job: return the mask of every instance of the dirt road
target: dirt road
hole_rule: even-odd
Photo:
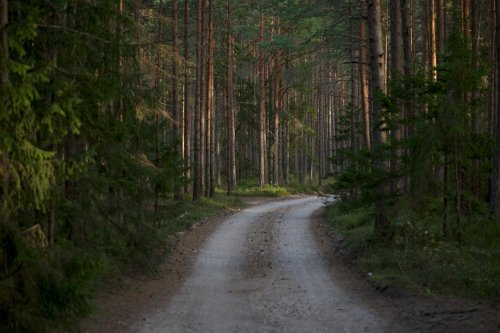
[[[311,231],[309,221],[314,212],[324,205],[323,199],[315,197],[304,197],[296,199],[267,203],[251,207],[229,217],[207,240],[195,259],[191,273],[177,293],[162,305],[157,306],[155,313],[142,314],[143,319],[129,327],[129,332],[388,332],[388,322],[338,283],[329,272]]]

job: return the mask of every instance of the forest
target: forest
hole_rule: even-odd
[[[215,207],[234,205],[244,192],[317,190],[337,197],[326,216],[359,256],[360,266],[374,273],[373,282],[383,285],[397,274],[426,289],[498,301],[500,295],[500,120],[498,103],[500,84],[500,1],[490,0],[1,0],[0,111],[0,332],[36,332],[73,328],[74,321],[90,313],[92,296],[105,276],[126,271],[131,264],[149,266],[169,237]],[[186,210],[200,215],[182,220]]]

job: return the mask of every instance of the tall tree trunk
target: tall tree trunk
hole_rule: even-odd
[[[382,116],[382,106],[379,99],[376,96],[383,93],[385,89],[384,55],[383,46],[381,15],[381,0],[367,0],[368,8],[368,24],[370,35],[370,60],[372,75],[372,88],[374,91],[374,99],[372,103],[372,115],[374,126],[372,139],[373,147],[377,148],[383,143],[381,129],[383,119]],[[377,198],[375,204],[376,213],[375,214],[375,230],[379,232],[384,232],[389,223],[385,214],[386,209],[385,204],[385,195],[384,184],[379,184],[377,191]],[[384,161],[376,156],[373,161],[373,169],[379,172],[383,172],[384,168]]]
[[[446,13],[444,4],[445,0],[436,0],[436,49],[438,56],[437,64],[440,65],[443,63],[445,50],[446,26]]]
[[[208,0],[202,0],[202,16],[201,20],[202,30],[202,40],[201,61],[200,84],[201,85],[200,90],[200,126],[201,134],[200,132],[201,170],[201,189],[202,195],[206,194],[205,192],[207,180],[207,173],[206,162],[207,156],[206,152],[207,140],[207,96],[208,91],[207,58],[208,53],[207,36],[207,20],[206,5]]]
[[[471,32],[472,54],[471,64],[474,72],[478,71],[479,59],[479,17],[477,0],[471,0]],[[479,130],[478,125],[478,113],[479,111],[477,107],[479,100],[480,95],[479,94],[478,88],[475,84],[472,93],[472,120],[472,129],[475,133]]]
[[[390,76],[393,81],[402,79],[403,73],[403,41],[402,28],[401,5],[400,0],[390,0],[390,38],[391,42],[390,47],[390,52],[391,65]],[[401,139],[401,133],[399,124],[393,121],[390,125],[391,140],[395,142]],[[393,175],[397,174],[398,168],[398,158],[394,158],[390,160],[390,170]],[[398,190],[398,180],[395,176],[391,181],[390,188],[391,186],[390,192],[395,194]],[[395,105],[398,113],[400,113],[403,105],[396,99]],[[401,155],[401,151],[397,150],[395,155],[399,157]],[[392,96],[392,91],[389,92]]]
[[[280,186],[280,179],[279,175],[280,165],[279,149],[280,137],[280,95],[280,55],[278,51],[274,59],[273,82],[273,138],[272,154],[273,162],[273,186]]]
[[[411,22],[411,10],[408,5],[406,0],[401,0],[401,12],[403,35],[404,74],[407,79],[413,75],[412,68],[412,50],[413,38]],[[413,111],[413,97],[405,100],[404,105],[404,115],[405,119],[409,120],[405,130],[404,138],[408,138],[413,134],[412,121],[411,121],[414,116]],[[411,87],[404,87],[407,89],[411,89]],[[404,82],[408,82],[407,80]],[[413,92],[411,95],[413,96]]]
[[[391,70],[390,74],[392,79],[399,77],[403,75],[403,45],[402,26],[402,22],[401,7],[400,0],[390,0],[390,27],[391,43],[390,48]]]
[[[181,114],[179,110],[179,103],[178,90],[179,82],[178,59],[179,56],[177,39],[178,39],[178,0],[172,0],[172,51],[173,55],[172,60],[172,100],[173,128],[175,151],[179,153],[182,160],[181,149],[182,151],[181,142]],[[177,178],[174,185],[174,200],[182,200],[182,185]]]
[[[216,96],[215,73],[215,57],[216,45],[220,40],[220,34],[218,34],[216,40],[215,31],[215,14],[216,16],[215,7],[215,0],[211,0],[211,23],[212,25],[211,32],[212,30],[211,45],[210,47],[213,60],[212,69],[212,73],[211,84],[212,88],[211,109],[212,116],[211,117],[211,133],[212,137],[211,142],[211,158],[212,162],[211,166],[210,177],[211,188],[210,193],[210,197],[215,197],[216,188],[217,162],[217,141],[219,129],[217,126],[217,116],[218,114],[216,106]]]
[[[8,0],[1,0],[1,19],[2,41],[2,53],[1,51],[2,59],[0,64],[1,76],[1,83],[4,84],[9,81],[9,77],[8,72],[6,67],[6,63],[9,58],[9,52],[8,33],[7,29],[9,24],[8,19]]]
[[[436,27],[436,9],[435,0],[427,0],[430,2],[429,9],[428,23],[429,25],[428,30],[429,28],[428,48],[429,60],[429,64],[433,79],[437,79],[437,69],[436,71],[437,64],[437,60]]]
[[[258,80],[259,92],[258,97],[259,119],[259,184],[260,188],[263,188],[266,182],[266,160],[267,142],[266,138],[267,130],[266,122],[265,95],[265,55],[263,50],[259,50],[258,61]],[[265,28],[264,15],[260,14],[260,30],[259,39],[262,43],[264,40],[264,32]]]
[[[155,113],[155,165],[159,170],[160,166],[160,157],[161,153],[160,148],[161,139],[160,118],[160,108],[158,107]],[[161,58],[160,49],[158,48],[156,57],[155,82],[154,84],[156,92],[157,99],[158,103],[161,99],[160,88],[160,69],[162,65]],[[160,0],[159,3],[158,29],[157,38],[157,44],[160,45],[162,41],[162,32],[163,28],[162,21],[163,17],[162,16],[163,4],[162,0]],[[155,184],[154,195],[154,211],[158,213],[159,207],[159,186]],[[120,16],[123,9],[123,0],[120,0]],[[120,67],[122,66],[121,64],[122,60],[120,55]]]
[[[190,84],[189,67],[188,62],[189,58],[189,12],[190,10],[189,5],[190,1],[185,0],[184,15],[184,80],[184,174],[185,180],[189,179],[191,175],[191,137],[192,133],[191,129],[192,123],[192,112],[189,101]],[[184,193],[189,193],[189,186],[186,180],[184,187]]]
[[[201,93],[203,82],[202,72],[203,70],[202,59],[203,25],[202,19],[203,11],[203,4],[204,0],[197,0],[197,14],[196,29],[197,33],[196,56],[196,76],[195,99],[194,122],[194,130],[195,134],[194,147],[194,173],[193,196],[193,201],[198,202],[202,193],[202,151],[202,124],[201,120],[202,116],[202,104]]]
[[[494,126],[494,132],[496,144],[492,159],[493,163],[492,176],[491,174],[490,207],[492,215],[497,216],[498,214],[500,203],[499,204],[500,170],[500,114],[497,113],[500,109],[498,106],[498,100],[495,101],[496,118],[496,122]],[[497,71],[495,75],[498,83],[500,76],[500,2],[497,0],[495,5],[496,35],[496,42],[495,46],[496,52],[496,67]],[[500,86],[500,85],[497,85],[497,90]],[[500,93],[496,92],[500,95]]]
[[[359,52],[360,63],[359,70],[360,74],[361,98],[362,99],[364,139],[366,147],[369,149],[371,148],[371,132],[370,125],[371,127],[370,114],[370,106],[369,87],[368,72],[367,70],[369,65],[368,50],[366,30],[366,23],[363,19],[360,21],[359,28],[360,43]],[[365,15],[362,11],[361,16]]]
[[[236,180],[235,139],[234,91],[233,80],[233,61],[234,53],[233,49],[234,39],[232,33],[232,23],[231,0],[227,0],[227,79],[227,92],[226,94],[227,114],[227,181],[228,185],[227,194],[230,195],[232,190],[236,185]]]
[[[214,66],[215,44],[214,21],[214,0],[208,0],[208,61],[207,76],[208,74],[207,83],[207,118],[207,154],[206,158],[208,162],[206,163],[207,169],[207,197],[215,197],[215,132],[214,134],[215,126],[215,96]]]
[[[462,17],[463,35],[465,39],[469,42],[470,42],[471,38],[471,13],[470,2],[471,0],[462,0]],[[472,0],[472,1],[476,2],[478,0]]]
[[[350,60],[351,64],[350,65],[351,86],[350,101],[351,106],[350,123],[350,137],[351,145],[350,143],[351,150],[354,154],[357,150],[356,143],[356,110],[355,93],[356,89],[355,60],[355,50],[353,40],[354,32],[352,4],[351,0],[349,2],[349,38]]]

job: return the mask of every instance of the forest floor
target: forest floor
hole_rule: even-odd
[[[133,276],[121,276],[111,288],[102,293],[96,300],[96,313],[82,324],[84,332],[257,332],[357,331],[374,332],[500,332],[500,309],[487,303],[437,295],[423,295],[417,292],[390,286],[382,291],[376,289],[362,276],[350,267],[348,251],[344,251],[342,241],[328,229],[322,218],[321,200],[310,197],[296,197],[291,199],[267,198],[245,198],[250,208],[234,211],[224,211],[214,217],[198,223],[188,231],[178,235],[177,242],[169,256],[154,275],[144,275],[139,272]],[[179,296],[188,287],[190,296]],[[227,323],[222,317],[234,317]],[[223,284],[210,286],[211,281]],[[248,226],[248,221],[259,221]],[[224,313],[211,313],[215,309]],[[225,247],[222,253],[217,246]],[[240,273],[229,276],[234,270]],[[239,305],[246,307],[238,310]]]

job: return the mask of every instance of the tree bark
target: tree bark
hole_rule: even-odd
[[[172,102],[173,128],[175,151],[178,152],[182,161],[181,146],[181,114],[179,110],[179,105],[178,88],[179,82],[178,59],[179,56],[177,39],[178,37],[178,0],[172,0],[172,51],[173,55],[172,60]],[[182,185],[177,178],[174,185],[174,200],[182,200]]]
[[[350,145],[352,153],[354,153],[357,151],[356,140],[356,110],[355,93],[356,89],[355,60],[355,49],[353,41],[354,32],[353,19],[352,3],[353,2],[349,1],[349,38],[350,60],[351,64],[350,65],[351,86],[350,99],[351,108],[350,121],[350,139],[351,143]]]
[[[206,167],[207,165],[207,190],[206,196],[211,197],[215,197],[215,137],[214,133],[215,127],[215,104],[214,65],[215,45],[214,22],[214,0],[208,0],[208,49],[207,88],[207,150],[206,158],[207,160]]]
[[[373,147],[376,148],[383,144],[383,140],[381,131],[382,121],[382,106],[377,95],[382,94],[385,90],[384,54],[382,33],[381,14],[381,0],[367,0],[368,8],[368,24],[370,35],[370,60],[372,75],[372,88],[374,92],[374,96],[372,104],[372,117],[374,124],[372,139]],[[377,198],[375,204],[376,213],[375,214],[375,230],[383,233],[388,225],[388,221],[385,212],[385,195],[384,184],[379,184],[377,191]],[[376,156],[373,161],[373,169],[377,172],[384,172],[384,161]]]
[[[276,55],[274,60],[273,81],[273,126],[273,144],[272,148],[273,168],[273,186],[280,186],[280,179],[279,175],[280,165],[279,149],[280,137],[280,70],[280,56],[279,51]]]
[[[498,99],[495,101],[496,121],[494,125],[495,148],[492,159],[493,163],[492,176],[491,174],[490,205],[491,214],[497,217],[499,209],[499,203],[500,159],[500,117],[498,103]],[[496,52],[496,71],[495,75],[498,83],[500,76],[500,59],[500,1],[497,0],[495,5],[496,37],[496,42],[495,46]],[[497,85],[496,89],[499,89],[500,85]],[[496,94],[500,94],[498,90]]]
[[[391,63],[391,79],[399,77],[403,75],[403,45],[402,26],[402,22],[401,7],[400,0],[390,0],[390,27],[391,43],[390,47],[391,55],[390,53]]]
[[[160,111],[158,106],[155,113],[155,165],[159,170],[160,166],[160,154],[161,156],[160,147],[161,138],[160,121]],[[156,91],[157,99],[159,102],[161,98],[160,91],[160,69],[162,66],[160,51],[158,48],[156,58],[156,68],[155,72],[154,85]],[[157,42],[159,46],[162,41],[162,29],[163,29],[161,13],[162,13],[163,4],[162,0],[160,0],[159,3],[158,30],[157,37]],[[158,213],[159,207],[159,186],[155,184],[154,195],[154,211]],[[123,0],[120,0],[120,16],[123,10]],[[122,60],[120,55],[119,63],[119,67],[123,66],[122,65]],[[120,35],[121,33],[121,26],[119,23]],[[120,70],[121,73],[121,67]]]
[[[1,83],[4,84],[9,81],[9,77],[6,65],[7,60],[8,62],[9,56],[8,33],[7,29],[9,21],[8,18],[8,0],[1,0],[1,19],[2,41],[2,63],[0,64],[1,76]]]
[[[190,11],[189,5],[190,1],[185,1],[184,14],[184,85],[184,176],[186,180],[189,179],[191,175],[191,137],[192,133],[191,129],[192,123],[192,114],[189,101],[190,81],[188,59],[189,61],[189,9]],[[184,186],[184,192],[189,193],[189,186],[187,180]]]
[[[437,63],[438,65],[442,65],[444,58],[445,49],[446,27],[446,19],[445,21],[446,14],[444,4],[444,0],[436,0],[436,41]]]
[[[227,189],[227,195],[231,194],[232,190],[236,185],[235,137],[234,95],[233,76],[233,63],[234,51],[233,47],[234,39],[232,33],[232,23],[231,0],[227,0],[227,75],[227,91],[226,95],[227,119]]]
[[[202,116],[202,105],[201,92],[203,83],[202,76],[202,53],[203,31],[202,26],[203,4],[204,0],[197,0],[197,16],[196,27],[197,35],[196,58],[196,77],[195,98],[194,121],[194,130],[195,134],[194,147],[194,173],[193,196],[193,201],[196,202],[200,199],[202,192],[202,145],[201,147],[202,139],[202,124],[201,120]]]
[[[437,63],[437,55],[436,32],[436,9],[435,0],[427,0],[430,1],[428,22],[429,26],[429,35],[428,42],[429,44],[428,48],[429,56],[429,64],[433,80],[437,79],[437,69],[436,71]]]
[[[263,49],[259,50],[258,69],[259,92],[258,97],[259,119],[259,184],[260,188],[263,188],[266,182],[266,160],[267,142],[266,138],[267,130],[266,122],[265,95],[265,55]],[[260,16],[260,31],[259,38],[260,42],[264,42],[264,31],[265,27],[264,16],[262,13]]]
[[[367,71],[369,63],[368,53],[367,50],[368,46],[366,42],[367,38],[366,31],[366,23],[363,19],[360,21],[359,30],[360,42],[359,53],[360,63],[359,67],[361,86],[361,95],[363,114],[363,127],[364,139],[367,149],[371,149],[371,132],[370,125],[371,127],[370,112],[370,103],[369,90],[368,71]]]

